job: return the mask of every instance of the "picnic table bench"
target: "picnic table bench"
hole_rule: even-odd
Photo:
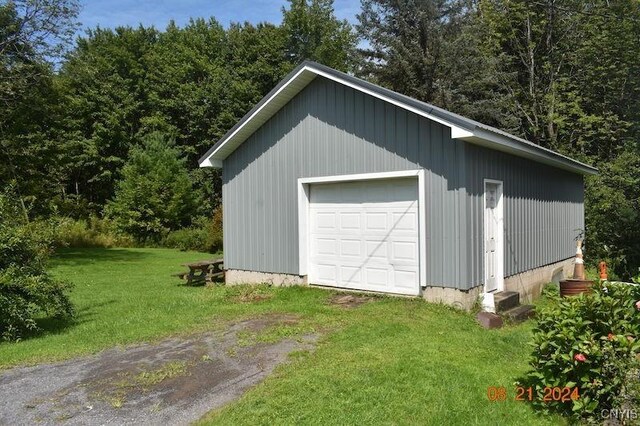
[[[216,280],[224,278],[223,261],[222,259],[217,259],[213,260],[207,260],[183,264],[181,265],[189,268],[189,272],[181,272],[173,275],[185,280],[185,284],[190,285],[204,283],[208,284]]]

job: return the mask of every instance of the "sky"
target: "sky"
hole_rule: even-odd
[[[208,18],[212,16],[226,27],[232,22],[241,22],[248,21],[252,23],[266,21],[276,24],[281,23],[281,8],[288,2],[284,0],[107,0],[81,0],[81,9],[79,17],[83,29],[94,28],[98,25],[103,28],[114,28],[121,25],[136,26],[141,23],[145,26],[153,25],[159,29],[163,30],[172,18],[180,26],[187,23],[190,17],[195,18],[199,17]],[[334,0],[335,15],[340,19],[346,19],[352,23],[356,23],[356,15],[360,10],[360,0]]]

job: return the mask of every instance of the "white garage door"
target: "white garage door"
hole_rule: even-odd
[[[419,258],[418,201],[417,179],[413,178],[390,179],[310,185],[310,259],[308,279],[310,283],[353,289],[415,295],[419,294]]]

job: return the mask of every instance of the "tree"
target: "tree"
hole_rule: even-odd
[[[312,60],[345,72],[354,69],[353,54],[356,46],[357,38],[353,32],[350,24],[344,20],[339,20],[334,16],[333,0],[289,0],[289,9],[282,8],[283,18],[282,28],[286,36],[286,54],[285,59],[294,64],[298,64],[305,60]]]
[[[636,58],[640,53],[640,3],[623,0],[608,1],[598,0],[585,1],[575,0],[560,2],[556,0],[530,1],[481,0],[480,4],[481,18],[487,29],[486,46],[496,55],[502,55],[505,68],[516,77],[500,83],[509,91],[513,114],[520,118],[519,133],[532,142],[554,149],[598,158],[603,160],[612,158],[618,148],[624,146],[629,119],[638,120],[638,95],[640,74]]]
[[[588,256],[594,264],[599,260],[605,260],[617,275],[624,279],[638,276],[640,272],[640,149],[629,146],[622,151],[615,160],[600,165],[599,175],[587,178],[585,206],[587,211],[586,220],[586,247]]]
[[[113,219],[119,229],[131,235],[140,242],[156,242],[168,232],[189,225],[193,216],[197,215],[198,197],[192,187],[184,159],[179,159],[179,152],[174,146],[174,141],[157,131],[143,137],[141,146],[132,148],[127,162],[122,170],[122,180],[118,183],[114,199],[106,207],[107,216]]]
[[[64,51],[76,28],[75,18],[78,12],[78,0],[11,0],[0,5],[0,100],[5,108],[10,108],[20,100],[21,93],[42,77],[48,77],[46,64],[60,57]]]
[[[523,0],[481,0],[481,19],[488,36],[484,38],[487,50],[503,57],[506,72],[514,75],[515,79],[500,81],[504,88],[509,91],[513,114],[519,121],[519,132],[531,141],[594,164],[600,169],[600,175],[587,179],[586,202],[586,235],[590,260],[595,263],[599,260],[608,260],[618,276],[626,278],[636,273],[640,264],[639,235],[635,231],[640,228],[638,181],[637,171],[640,154],[640,65],[637,60],[640,54],[640,3],[624,0],[557,1],[551,0],[531,2]]]
[[[507,128],[513,126],[506,115],[505,101],[506,93],[497,83],[500,72],[500,58],[487,55],[481,41],[487,34],[477,20],[478,11],[471,2],[463,0],[430,0],[426,1],[362,0],[362,11],[358,16],[357,32],[368,44],[359,51],[362,60],[358,74],[366,78],[391,89],[423,101],[428,102],[489,124]]]
[[[94,213],[100,212],[107,199],[113,196],[114,188],[131,147],[138,141],[137,137],[144,126],[144,118],[150,114],[148,74],[150,69],[146,61],[146,56],[157,41],[158,33],[155,29],[140,27],[136,29],[124,27],[104,30],[98,29],[89,31],[86,37],[78,39],[76,48],[72,51],[63,65],[58,80],[64,91],[67,110],[65,117],[59,124],[64,134],[66,195],[81,204],[84,199]]]
[[[60,107],[60,93],[54,79],[52,63],[60,58],[74,29],[78,5],[75,0],[14,0],[0,3],[0,181],[13,184],[23,211],[23,216],[27,217],[27,212],[42,214],[49,211],[51,195],[59,193],[60,175],[58,165],[61,153],[56,123],[62,111]]]

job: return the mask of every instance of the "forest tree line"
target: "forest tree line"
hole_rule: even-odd
[[[638,274],[640,263],[640,23],[640,2],[625,0],[363,0],[355,26],[335,17],[332,0],[290,0],[282,10],[282,23],[233,23],[225,27],[214,18],[195,18],[183,26],[94,28],[77,37],[77,0],[11,0],[0,3],[0,180],[28,222],[59,217],[96,223],[106,218],[139,243],[158,241],[182,229],[210,229],[220,225],[210,217],[221,201],[219,171],[198,168],[197,159],[302,60],[310,59],[509,132],[597,167],[600,175],[586,178],[586,224],[587,254],[591,261],[607,260],[620,278]]]

